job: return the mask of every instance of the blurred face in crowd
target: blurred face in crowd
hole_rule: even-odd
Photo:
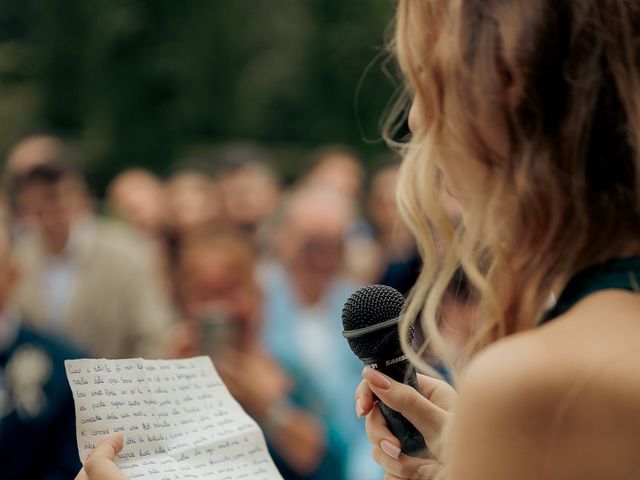
[[[222,217],[222,206],[219,191],[213,181],[207,176],[198,172],[187,171],[177,174],[168,182],[166,190],[168,197],[169,206],[174,229],[181,234],[185,234],[217,221]]]
[[[58,138],[48,135],[35,135],[27,138],[15,145],[11,150],[7,158],[6,170],[8,175],[12,178],[23,174],[37,166],[56,161],[63,157],[65,148],[63,144]]]
[[[324,157],[310,172],[307,177],[308,184],[312,186],[317,187],[333,189],[338,192],[352,198],[357,198],[361,193],[363,177],[363,170],[358,159],[345,153],[337,152]]]
[[[116,209],[122,215],[140,229],[150,234],[156,234],[162,231],[167,221],[167,202],[163,186],[159,179],[146,170],[127,170],[115,178],[109,188],[109,201]]]
[[[298,271],[324,278],[332,276],[338,273],[342,267],[345,238],[352,220],[352,210],[350,201],[342,195],[332,190],[313,190],[294,194],[282,230],[279,235],[280,241],[281,256],[288,265]]]
[[[227,218],[234,224],[244,229],[253,230],[275,209],[280,197],[280,188],[276,181],[270,173],[259,166],[250,165],[226,174],[221,179],[220,184]]]
[[[255,276],[255,257],[249,247],[234,242],[232,238],[208,241],[205,239],[185,245],[180,256],[178,279],[183,309],[186,315],[192,320],[205,319],[212,314],[222,314],[233,323],[233,329],[236,335],[236,343],[243,343],[255,334],[261,306],[261,294]]]
[[[398,178],[398,166],[390,166],[378,172],[375,176],[372,182],[368,205],[369,215],[376,229],[385,233],[389,232],[396,228],[400,222],[395,199],[395,194]]]
[[[6,179],[10,182],[39,166],[58,163],[66,161],[69,154],[65,144],[56,137],[48,135],[33,135],[16,144],[8,154],[6,168]],[[91,201],[82,182],[68,182],[67,188],[70,195],[69,201],[75,216],[86,215],[91,209]],[[35,213],[30,202],[18,199],[17,211],[12,213],[23,222],[28,223],[32,221]]]
[[[19,204],[26,206],[33,214],[33,218],[48,251],[54,254],[61,253],[64,249],[68,240],[74,215],[77,185],[75,181],[70,179],[62,179],[54,183],[34,182],[25,185],[19,195]]]

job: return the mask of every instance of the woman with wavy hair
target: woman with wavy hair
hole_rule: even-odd
[[[413,136],[406,146],[398,196],[402,211],[415,236],[426,267],[412,292],[401,331],[407,339],[410,320],[418,318],[428,335],[427,349],[449,359],[437,325],[440,301],[455,270],[461,266],[478,294],[479,320],[459,366],[458,394],[444,382],[420,375],[420,393],[368,368],[356,393],[356,413],[365,416],[374,459],[386,470],[386,480],[426,478],[490,480],[640,478],[640,458],[636,449],[640,438],[640,297],[637,293],[640,281],[640,2],[633,0],[399,0],[394,49],[406,78],[412,102],[409,118]],[[376,405],[376,397],[402,413],[424,436],[430,449],[424,459],[403,454]],[[119,478],[111,461],[122,439],[111,439],[100,446],[84,467],[92,480]],[[442,188],[452,193],[462,205],[464,221],[455,228],[438,203]],[[448,239],[445,256],[436,255],[432,230]],[[405,341],[405,351],[419,368],[423,365],[421,351],[414,352]]]
[[[462,368],[457,395],[449,386],[422,375],[420,393],[369,368],[363,372],[364,380],[356,392],[356,411],[367,416],[366,425],[376,461],[387,471],[385,479],[429,478],[489,480],[640,478],[640,458],[636,452],[640,435],[640,242],[640,2],[633,0],[404,0],[399,3],[394,47],[413,99],[409,115],[412,140],[406,145],[398,200],[427,264],[412,293],[401,332],[406,339],[410,320],[419,317],[428,335],[430,349],[449,358],[437,327],[439,304],[455,269],[460,264],[479,293],[480,311],[474,335],[458,363]],[[430,448],[428,459],[410,457],[400,452],[399,442],[386,427],[372,394],[405,415],[425,437]],[[461,202],[464,224],[455,230],[439,207],[438,192],[445,187]],[[435,228],[449,239],[446,257],[437,257],[431,232]],[[417,366],[423,366],[419,354],[406,345],[404,349]]]

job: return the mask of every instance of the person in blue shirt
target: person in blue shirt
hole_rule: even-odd
[[[315,397],[309,401],[310,407],[327,422],[331,431],[346,445],[345,477],[351,480],[368,480],[382,477],[382,472],[370,458],[370,450],[363,427],[356,416],[352,398],[347,392],[361,381],[362,363],[354,356],[341,334],[342,328],[341,314],[345,301],[359,286],[347,279],[342,271],[346,236],[356,218],[352,203],[348,197],[330,189],[304,186],[293,193],[284,205],[275,240],[276,260],[263,266],[261,280],[265,295],[265,313],[264,344],[290,374],[299,378],[303,392],[314,392]]]

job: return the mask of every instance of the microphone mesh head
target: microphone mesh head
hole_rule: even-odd
[[[398,318],[401,314],[405,301],[403,295],[392,287],[381,285],[372,285],[361,288],[352,294],[345,304],[342,313],[343,328],[345,332],[359,329],[379,324],[391,319]],[[398,325],[394,324],[382,329],[355,337],[349,338],[348,342],[353,352],[362,360],[372,358],[390,358],[402,354],[399,335]],[[413,325],[410,330],[410,344],[413,339]]]

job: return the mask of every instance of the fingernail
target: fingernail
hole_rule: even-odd
[[[379,444],[380,448],[384,453],[397,460],[400,458],[401,449],[389,441],[387,440],[381,440]]]
[[[437,473],[438,467],[437,465],[431,464],[426,464],[419,467],[418,467],[417,471],[416,471],[419,477],[419,478],[430,479]]]
[[[356,401],[356,413],[358,418],[360,418],[363,416],[364,412],[360,398],[359,397]]]
[[[386,390],[391,387],[391,383],[387,376],[374,369],[370,368],[366,368],[363,372],[363,376],[365,380],[373,386],[379,389]]]

